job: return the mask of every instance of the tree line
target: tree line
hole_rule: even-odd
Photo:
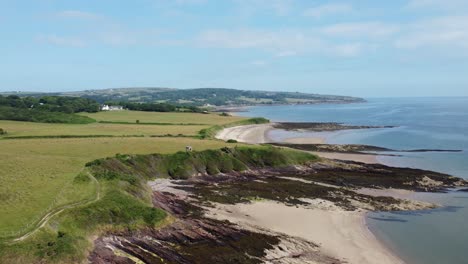
[[[179,106],[174,104],[162,103],[144,103],[122,102],[107,102],[106,104],[115,106],[118,105],[123,107],[128,110],[138,111],[159,112],[189,112],[200,113],[204,110],[195,106]]]
[[[95,101],[91,99],[79,97],[48,96],[36,97],[20,97],[16,95],[2,96],[0,94],[0,106],[25,109],[33,109],[38,111],[59,112],[71,114],[81,112],[89,112],[91,113],[100,111],[100,105]]]

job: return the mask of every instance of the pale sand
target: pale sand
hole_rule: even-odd
[[[417,193],[415,191],[400,189],[380,189],[366,188],[362,188],[360,189],[355,190],[355,192],[362,194],[373,196],[385,196],[392,197],[397,199],[416,200],[423,200],[417,197]]]
[[[266,135],[268,131],[272,129],[272,124],[259,124],[261,125],[256,125],[238,126],[234,127],[226,128],[219,132],[216,136],[216,138],[224,140],[234,139],[240,142],[255,144],[267,143],[267,137]]]
[[[273,124],[262,124],[258,125],[238,126],[224,129],[216,135],[217,139],[225,140],[233,139],[239,142],[254,144],[259,144],[273,142],[267,135],[269,131],[273,129]],[[316,152],[310,152],[318,156],[331,159],[347,160],[371,164],[380,163],[377,159],[377,155],[369,155],[357,154]],[[312,137],[304,138],[290,138],[283,141],[282,143],[304,144],[321,144],[325,143],[325,138],[321,137]]]
[[[252,227],[257,227],[305,239],[320,245],[320,252],[347,262],[353,264],[387,264],[402,263],[404,262],[395,256],[382,245],[369,230],[366,225],[364,218],[365,212],[350,212],[339,209],[334,210],[332,206],[329,210],[315,209],[311,209],[300,207],[294,207],[270,201],[264,201],[248,204],[226,205],[220,205],[210,211],[209,216],[222,220],[228,220],[237,224]]]
[[[241,224],[258,226],[289,235],[303,238],[321,245],[324,253],[340,259],[344,259],[350,263],[379,263],[383,264],[398,263],[405,263],[400,259],[391,253],[368,229],[365,222],[365,212],[346,212],[331,206],[321,204],[316,206],[317,209],[291,207],[273,202],[259,202],[251,204],[222,205],[217,209],[213,209],[212,213],[216,218],[229,220]],[[272,124],[243,126],[224,129],[216,137],[223,140],[234,139],[238,141],[254,144],[271,142],[266,133],[273,128]],[[348,160],[366,163],[379,163],[376,155],[368,155],[336,153],[311,152],[321,157],[332,159]],[[325,144],[325,138],[318,137],[314,138],[293,138],[286,140],[287,143],[304,144]],[[362,190],[363,193],[371,194],[371,190]],[[395,192],[387,196],[397,196]]]
[[[299,137],[297,138],[290,138],[286,139],[283,141],[281,141],[285,143],[296,144],[323,144],[326,142],[325,138],[319,137],[309,137],[305,138]]]

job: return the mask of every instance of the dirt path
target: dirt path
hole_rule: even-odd
[[[95,183],[97,187],[96,196],[96,198],[91,201],[85,202],[87,201],[78,202],[71,204],[66,205],[56,208],[52,211],[43,216],[39,222],[38,221],[37,227],[23,235],[17,238],[11,240],[12,243],[22,241],[26,239],[32,235],[41,228],[45,226],[46,224],[50,219],[64,211],[64,210],[73,208],[79,206],[85,205],[93,203],[97,201],[101,198],[101,191],[100,184],[94,176],[88,173],[90,177]]]

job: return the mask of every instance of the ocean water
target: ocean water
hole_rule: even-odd
[[[252,107],[239,115],[265,117],[275,121],[302,122],[337,122],[354,125],[390,125],[398,127],[385,129],[349,130],[323,134],[329,143],[348,144],[367,144],[402,150],[407,149],[445,149],[462,150],[462,152],[452,152],[397,153],[402,157],[380,157],[379,160],[387,165],[418,168],[432,170],[450,174],[468,179],[468,97],[458,97],[456,98],[412,98],[368,99],[368,103],[328,105],[293,105]],[[423,198],[443,205],[439,209],[423,211],[386,213],[377,212],[368,214],[367,223],[374,234],[407,262],[417,264],[468,263],[468,193],[454,192],[444,194],[421,194]],[[286,134],[280,133],[272,136],[283,137],[303,137],[312,134],[307,132],[290,132]]]

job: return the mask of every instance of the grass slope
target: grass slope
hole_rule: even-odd
[[[94,202],[70,209],[53,218],[42,228],[26,240],[12,244],[0,244],[0,260],[7,263],[76,263],[83,262],[88,251],[92,246],[90,238],[107,231],[134,230],[146,227],[156,227],[163,224],[166,216],[165,212],[151,206],[151,191],[146,184],[147,180],[160,177],[183,178],[192,177],[200,172],[212,175],[222,172],[241,171],[251,168],[260,168],[268,166],[285,166],[293,164],[303,164],[315,161],[317,157],[307,153],[267,146],[251,147],[245,147],[241,147],[199,151],[189,153],[179,152],[172,154],[128,155],[117,155],[112,158],[100,159],[87,163],[87,169],[73,178],[72,189],[80,189],[92,182],[93,177],[99,182],[99,198]]]
[[[130,155],[118,155],[112,158],[97,160],[87,164],[98,175],[107,175],[109,177],[115,177],[110,175],[137,175],[148,179],[155,178],[161,178],[186,179],[202,173],[202,174],[215,175],[221,172],[226,173],[234,171],[242,171],[248,169],[258,168],[287,166],[293,164],[303,164],[317,160],[316,156],[308,153],[268,146],[240,146],[233,148],[227,148],[189,152],[178,152],[174,154]]]
[[[60,197],[61,191],[66,184],[72,181],[74,176],[80,172],[86,163],[95,159],[113,156],[117,153],[144,154],[155,153],[172,153],[183,150],[189,144],[196,150],[225,147],[226,143],[220,141],[202,140],[190,138],[147,138],[87,138],[65,139],[36,139],[4,140],[0,141],[0,181],[0,191],[2,203],[0,203],[0,233],[7,231],[17,231],[21,229],[27,224],[42,216],[58,195]]]

